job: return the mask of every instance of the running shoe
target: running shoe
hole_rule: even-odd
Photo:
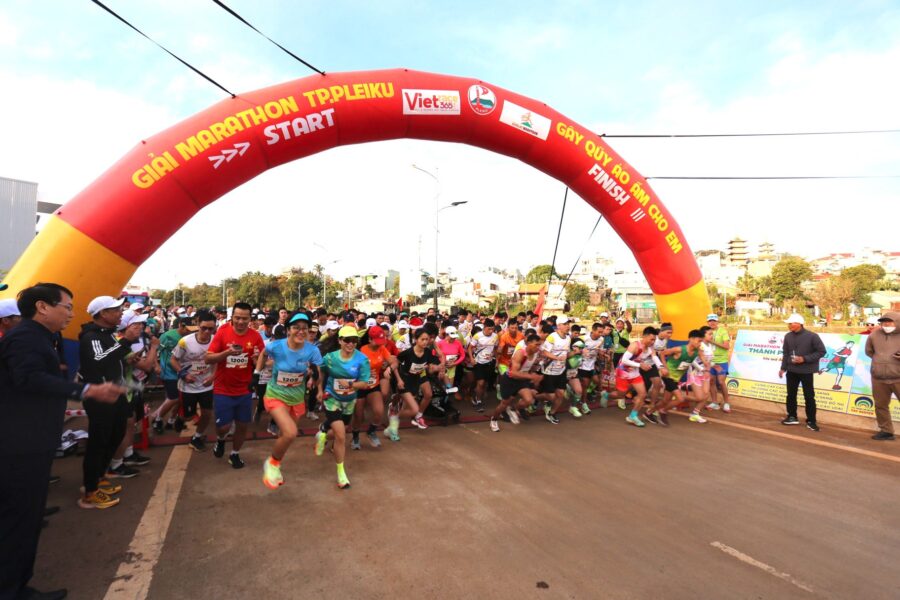
[[[244,467],[245,465],[244,461],[242,460],[237,452],[232,452],[229,457],[228,461],[231,466],[235,469],[239,469]]]
[[[164,425],[162,419],[154,419],[152,425],[155,434],[160,435],[164,434]]]
[[[198,452],[201,452],[205,451],[206,447],[205,441],[203,437],[193,436],[189,442],[189,446],[194,450]]]
[[[806,427],[812,431],[818,432],[821,430],[820,429],[816,423],[817,422],[811,421],[807,421],[806,425],[808,426]]]
[[[339,489],[346,489],[350,488],[350,482],[348,478],[345,473],[338,473],[338,482],[337,484]]]
[[[490,421],[490,427],[492,432],[498,432],[500,431],[500,427],[499,423],[496,418],[492,417]]]
[[[655,414],[658,420],[658,424],[665,427],[669,426],[668,414],[664,412],[657,412]]]
[[[591,410],[587,402],[582,402],[580,408],[580,410],[583,415],[587,415],[591,413]]]
[[[321,456],[324,452],[325,446],[327,439],[327,434],[321,431],[318,431],[315,436],[316,444],[315,442],[314,451],[316,456]]]
[[[714,402],[712,402],[707,405],[708,410],[720,410],[720,408],[721,408],[719,404]]]
[[[284,482],[280,467],[272,464],[270,458],[264,462],[264,469],[263,482],[266,487],[270,489],[275,489],[284,484]]]
[[[49,483],[52,484],[59,483],[62,477],[54,475],[49,476]]]
[[[547,421],[554,425],[559,424],[560,420],[555,414],[551,414],[550,415],[549,410],[545,416]]]
[[[706,423],[709,421],[697,413],[692,413],[690,417],[689,416],[689,421],[697,423]]]
[[[531,405],[525,408],[525,413],[529,414],[527,415],[532,415],[537,412],[538,408],[536,402]]]
[[[379,437],[377,435],[374,431],[367,434],[369,440],[372,447],[377,448],[381,447],[381,442]]]
[[[121,492],[123,488],[120,484],[115,484],[105,479],[101,479],[98,483],[98,490],[108,495],[113,495],[117,494]],[[83,493],[83,486],[82,491]]]
[[[423,417],[414,417],[411,422],[414,426],[424,430],[428,428],[428,426],[425,421]]]
[[[796,417],[792,416],[788,416],[780,422],[784,425],[799,425],[799,421]]]
[[[224,456],[225,448],[225,444],[224,440],[217,439],[216,443],[214,447],[213,454],[217,458],[221,458]]]
[[[279,436],[280,430],[276,422],[272,419],[267,426],[267,432],[271,434],[272,436],[277,437]]]
[[[530,420],[531,416],[527,409],[520,409],[518,412],[520,419],[520,421],[526,421]]]
[[[173,424],[173,429],[179,433],[185,429],[185,420],[180,417],[176,417],[176,418]]]
[[[318,421],[319,417],[316,411],[310,411],[307,416],[311,421]]]
[[[78,503],[79,507],[86,509],[91,509],[95,508],[100,509],[104,509],[112,507],[116,505],[120,502],[120,498],[114,498],[109,495],[102,492],[98,488],[98,490],[89,495],[83,496],[79,499]]]
[[[359,437],[357,436],[358,437],[353,437],[351,440],[351,450],[358,451],[362,450],[361,449],[361,445]]]
[[[618,408],[622,410],[626,410],[627,406],[624,398],[619,398],[617,402],[618,406]]]
[[[545,416],[549,417],[549,416],[551,412],[551,405],[547,403],[545,403],[543,407],[543,409]]]
[[[481,400],[473,400],[473,406],[476,411],[476,412],[483,413],[484,411],[484,402]]]
[[[632,416],[630,414],[624,419],[629,423],[638,427],[644,427],[645,423],[641,420],[639,415]]]
[[[723,412],[725,413],[729,413],[731,412],[731,408],[730,404],[731,403],[725,402],[722,407]]]
[[[577,419],[582,417],[583,416],[581,412],[577,407],[577,406],[574,405],[570,407],[568,411],[573,417]]]
[[[600,397],[600,407],[606,409],[608,406],[609,396],[608,392],[604,390],[604,391],[601,392]]]
[[[389,416],[389,427],[393,432],[398,433],[400,424],[400,420],[399,413],[395,413]]]
[[[389,427],[384,430],[384,435],[388,437],[392,442],[396,442],[400,440],[400,437],[397,430]]]
[[[131,455],[123,457],[123,464],[130,466],[142,466],[147,464],[150,462],[150,458],[146,456],[140,454],[136,451],[133,451]]]
[[[449,395],[450,394],[458,392],[458,387],[456,386],[446,386],[445,389],[445,393]]]
[[[123,478],[132,478],[137,476],[140,472],[136,469],[130,467],[124,464],[114,469],[111,468],[107,469],[106,478],[110,479]]]
[[[659,425],[659,420],[655,414],[649,412],[645,412],[643,416],[648,422]]]
[[[506,408],[506,413],[509,418],[510,423],[514,425],[519,425],[520,421],[519,414],[511,407]]]

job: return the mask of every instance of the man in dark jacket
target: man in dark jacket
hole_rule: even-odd
[[[84,325],[79,336],[80,373],[83,382],[95,384],[106,382],[125,383],[124,360],[131,352],[131,345],[141,333],[127,330],[121,340],[116,336],[116,329],[122,317],[122,299],[116,299],[109,296],[102,296],[92,300],[88,306],[88,312],[92,315],[93,321]],[[120,486],[100,486],[115,452],[126,434],[126,425],[130,409],[124,392],[113,404],[85,400],[84,405],[89,420],[88,441],[83,463],[84,496],[78,501],[81,508],[108,508],[117,504],[119,500],[112,496],[111,490],[121,491]]]
[[[900,334],[897,330],[897,326],[900,321],[900,312],[888,312],[878,319],[879,326],[870,333],[865,346],[865,353],[872,359],[871,370],[871,379],[876,418],[879,430],[872,438],[881,441],[891,440],[895,439],[890,407],[892,393],[900,400]]]
[[[804,396],[807,427],[813,431],[819,431],[816,419],[815,393],[813,379],[815,374],[819,369],[819,361],[826,353],[825,346],[818,334],[809,331],[804,328],[805,320],[801,315],[794,313],[785,321],[788,325],[789,331],[785,336],[783,346],[783,356],[778,378],[786,376],[787,393],[786,402],[787,417],[780,422],[785,425],[796,425],[800,423],[797,417],[797,401],[798,387],[802,384]]]
[[[72,293],[58,284],[40,283],[19,293],[17,305],[23,320],[0,340],[0,600],[17,599],[64,598],[65,590],[43,593],[26,586],[31,578],[48,490],[50,470],[54,453],[60,442],[67,399],[87,398],[97,402],[114,402],[123,389],[112,384],[94,385],[68,383],[63,377],[54,343],[56,334],[67,326],[72,317]]]

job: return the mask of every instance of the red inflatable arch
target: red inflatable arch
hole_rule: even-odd
[[[119,292],[139,266],[200,209],[241,184],[271,168],[336,146],[402,138],[464,143],[514,157],[563,182],[602,213],[636,257],[652,289],[662,318],[675,324],[675,338],[684,339],[688,330],[704,322],[711,306],[699,268],[679,226],[641,176],[599,137],[542,103],[474,79],[398,69],[316,75],[245,94],[221,102],[144,141],[58,211],[24,253],[6,279],[8,295],[39,280],[62,282],[75,292],[76,315],[82,315],[91,297]],[[154,205],[153,220],[132,209],[136,205]],[[77,317],[65,336],[75,338]]]

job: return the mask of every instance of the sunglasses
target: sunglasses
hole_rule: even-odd
[[[350,344],[358,344],[360,338],[356,337],[346,337],[341,339],[341,343],[342,342]]]

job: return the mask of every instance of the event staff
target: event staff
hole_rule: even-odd
[[[31,578],[46,501],[52,460],[61,438],[66,400],[83,398],[95,402],[110,404],[116,402],[125,389],[110,383],[97,385],[68,383],[62,376],[54,335],[68,325],[72,317],[72,292],[54,283],[40,283],[19,293],[17,307],[22,316],[21,322],[0,341],[0,599],[27,598],[65,598],[66,590],[42,593],[26,586]]]
[[[797,399],[798,387],[802,384],[804,396],[807,427],[813,431],[819,431],[816,420],[816,405],[813,378],[819,367],[819,361],[827,352],[818,334],[809,331],[804,328],[805,320],[801,315],[794,313],[786,321],[790,330],[785,336],[783,344],[783,356],[779,378],[787,375],[786,418],[781,421],[783,425],[796,425],[800,423],[797,417]]]
[[[881,441],[895,439],[890,408],[892,392],[900,400],[900,334],[897,330],[897,324],[900,319],[900,312],[887,312],[879,319],[880,327],[872,331],[866,343],[865,352],[872,359],[871,372],[872,389],[877,423],[880,430],[871,438]]]

